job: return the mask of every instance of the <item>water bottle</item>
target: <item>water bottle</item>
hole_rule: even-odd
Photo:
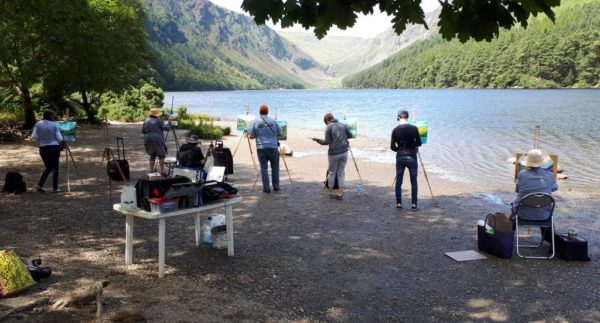
[[[358,195],[362,195],[363,191],[363,187],[361,183],[359,183],[358,185],[357,183],[357,187],[356,191]]]
[[[485,229],[486,233],[491,234],[489,235],[494,235],[495,233],[495,229],[488,224],[485,224]]]
[[[208,216],[207,220],[203,223],[201,230],[202,242],[207,245],[212,245],[212,235],[211,231],[212,227],[212,217]]]

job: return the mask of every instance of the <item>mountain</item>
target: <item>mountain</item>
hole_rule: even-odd
[[[405,48],[417,41],[425,39],[438,30],[437,24],[441,8],[425,14],[425,19],[429,27],[429,31],[421,25],[408,25],[406,29],[401,35],[397,35],[391,28],[372,38],[366,38],[339,36],[327,36],[320,40],[311,33],[279,31],[280,34],[327,67],[329,72],[335,76],[338,82],[345,76],[372,66]]]
[[[146,29],[156,57],[154,67],[159,85],[168,90],[215,90],[238,89],[294,88],[317,87],[328,83],[332,77],[326,72],[326,68],[310,56],[266,26],[257,26],[251,18],[219,7],[206,0],[144,0],[147,11]]]
[[[499,37],[491,42],[476,42],[472,41],[462,44],[457,41],[446,42],[438,35],[416,43],[378,64],[357,74],[346,77],[343,81],[344,87],[359,88],[412,88],[435,87],[482,87],[486,88],[505,87],[600,87],[600,2],[596,0],[563,0],[561,6],[556,9],[556,24],[541,15],[529,19],[527,30],[515,27],[509,31],[502,31]]]

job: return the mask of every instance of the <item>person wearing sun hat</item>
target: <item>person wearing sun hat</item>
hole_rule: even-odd
[[[142,128],[142,132],[144,135],[144,145],[146,151],[150,157],[149,162],[149,168],[150,172],[155,172],[155,162],[157,157],[159,160],[160,170],[161,174],[165,174],[164,165],[164,159],[167,153],[167,149],[163,134],[163,130],[170,130],[171,121],[170,117],[166,126],[159,117],[162,113],[161,109],[155,106],[150,109],[148,118],[144,122]]]
[[[516,188],[517,197],[513,203],[513,208],[516,206],[518,201],[524,196],[531,193],[546,193],[550,194],[559,188],[552,172],[541,167],[550,164],[551,160],[549,156],[543,154],[541,150],[537,149],[532,149],[527,154],[524,159],[520,161],[520,164],[527,168],[518,173]],[[528,208],[524,206],[519,210],[522,218],[533,220],[543,220],[547,218],[549,210],[544,209]]]
[[[204,168],[205,160],[203,153],[200,147],[198,147],[199,141],[197,135],[192,135],[186,139],[186,143],[181,146],[178,153],[178,157],[179,165],[184,167],[188,167],[198,169]]]

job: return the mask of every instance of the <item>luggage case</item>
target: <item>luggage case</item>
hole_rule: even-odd
[[[225,175],[233,174],[233,157],[231,152],[229,148],[223,147],[223,141],[216,141],[215,146],[213,150],[214,166],[225,166]]]
[[[110,178],[115,181],[128,181],[130,177],[130,171],[128,162],[125,157],[125,152],[123,138],[119,137],[120,138],[116,138],[117,142],[117,149],[118,159],[114,159],[107,162],[107,173]],[[121,159],[121,151],[124,153]],[[122,176],[119,169],[119,167],[123,174]]]
[[[568,235],[564,234],[555,234],[554,239],[556,255],[561,259],[568,261],[589,261],[591,260],[588,254],[588,242],[584,239],[580,237],[576,237],[575,239],[568,239]],[[544,231],[542,231],[545,240],[550,243],[551,241],[551,234],[544,234]]]
[[[170,189],[173,184],[180,183],[189,183],[190,181],[188,178],[179,176],[178,177],[149,181],[151,180],[142,179],[138,180],[135,186],[136,190],[137,206],[142,209],[149,211],[152,209],[148,200],[150,198],[163,198],[166,192]]]

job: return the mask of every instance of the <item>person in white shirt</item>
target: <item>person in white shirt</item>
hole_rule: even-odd
[[[60,149],[60,143],[64,140],[59,130],[58,126],[54,121],[54,115],[51,111],[46,111],[43,116],[43,120],[38,121],[35,125],[31,137],[31,139],[38,142],[40,155],[44,163],[45,168],[37,184],[36,190],[41,193],[46,192],[43,188],[45,182],[50,173],[54,174],[52,175],[53,192],[57,193],[62,191],[58,188]]]

